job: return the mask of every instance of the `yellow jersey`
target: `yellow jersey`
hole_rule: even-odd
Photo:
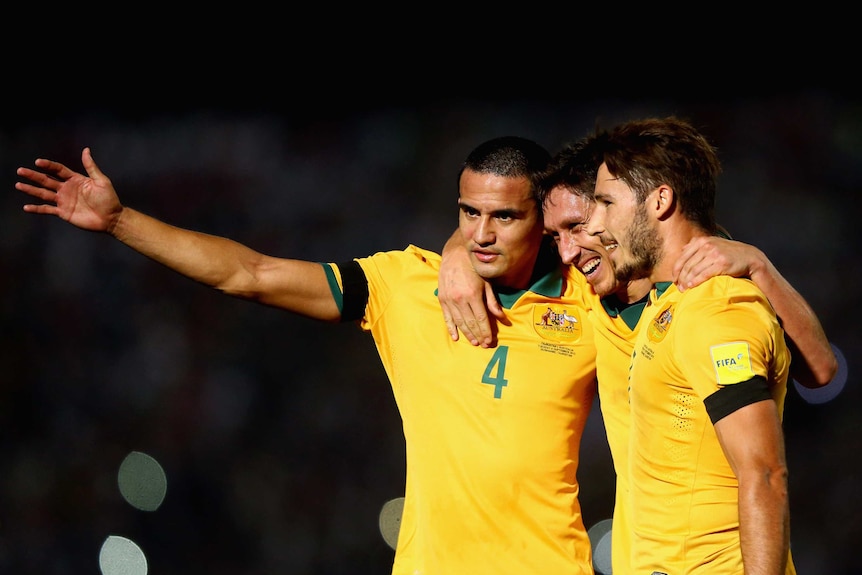
[[[666,573],[676,575],[743,574],[738,511],[738,483],[718,440],[704,400],[718,392],[733,394],[737,387],[758,377],[766,381],[769,390],[762,393],[776,402],[780,416],[783,412],[790,361],[783,331],[768,300],[750,280],[719,276],[681,293],[671,284],[661,284],[651,292],[649,304],[642,317],[630,369],[631,431],[629,449],[630,520],[632,535],[632,573]],[[760,399],[747,398],[723,403],[726,413]],[[795,572],[789,559],[787,573]]]
[[[498,294],[512,325],[499,324],[496,348],[473,347],[465,337],[453,342],[442,319],[436,294],[440,255],[409,245],[405,250],[384,252],[356,260],[367,280],[368,296],[359,327],[371,333],[391,384],[403,425],[407,461],[404,505],[393,566],[392,575],[475,575],[479,573],[564,575],[593,574],[591,548],[581,514],[577,476],[580,441],[595,392],[595,344],[577,271],[558,263],[536,275],[529,290]],[[340,269],[334,264],[325,264],[340,287]]]
[[[590,318],[594,325],[597,354],[597,371],[599,404],[616,475],[616,482],[611,537],[611,561],[613,573],[631,574],[630,555],[632,534],[629,519],[628,502],[629,498],[628,461],[630,422],[630,411],[628,381],[630,360],[646,300],[630,305],[620,305],[614,296],[603,298],[601,303],[590,303]]]

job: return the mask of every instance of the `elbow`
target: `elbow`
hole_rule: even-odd
[[[771,468],[766,475],[766,484],[778,500],[782,502],[785,509],[789,504],[788,469],[786,465],[781,465]]]
[[[788,467],[784,461],[773,461],[756,468],[752,468],[749,474],[739,473],[740,486],[746,485],[750,488],[755,490],[754,493],[758,493],[760,489],[766,489],[778,498],[789,499],[789,493],[788,484],[789,474]]]
[[[833,352],[829,357],[830,361],[823,368],[817,379],[817,386],[820,387],[827,385],[834,379],[838,371],[838,360]]]
[[[260,293],[253,291],[240,289],[227,285],[223,285],[221,286],[214,286],[214,289],[225,295],[235,298],[251,301],[258,303],[263,303],[262,298]]]
[[[809,389],[816,389],[828,385],[835,377],[838,371],[838,361],[834,354],[829,354],[829,357],[824,359],[820,364],[811,368],[804,378],[796,379],[800,384]]]
[[[827,353],[821,353],[822,356],[810,361],[804,361],[797,365],[795,361],[791,363],[791,377],[799,384],[806,388],[813,389],[817,389],[828,385],[837,375],[839,368],[839,363],[836,354],[831,350]]]

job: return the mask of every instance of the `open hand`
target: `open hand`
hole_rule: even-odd
[[[82,163],[88,175],[77,172],[58,162],[40,158],[34,162],[39,171],[23,167],[18,168],[17,175],[30,182],[16,182],[15,188],[46,203],[40,204],[24,204],[24,212],[54,215],[82,229],[101,232],[109,232],[114,228],[123,208],[109,178],[102,173],[94,161],[89,148],[84,148],[82,155]]]

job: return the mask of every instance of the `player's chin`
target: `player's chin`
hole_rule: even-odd
[[[473,266],[477,274],[484,280],[491,282],[500,278],[504,275],[504,266],[501,265],[497,259],[492,262],[480,262],[474,261]]]
[[[603,297],[615,292],[617,284],[611,266],[601,266],[590,274],[587,278],[588,284],[589,282],[598,296]]]

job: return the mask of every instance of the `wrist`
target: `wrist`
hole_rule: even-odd
[[[108,222],[105,231],[110,235],[118,239],[121,233],[125,215],[128,209],[120,205],[119,208],[112,213],[108,218]]]

